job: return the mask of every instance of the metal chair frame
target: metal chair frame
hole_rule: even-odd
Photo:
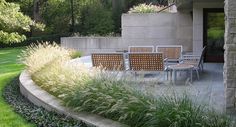
[[[180,60],[182,57],[183,48],[182,45],[159,45],[157,46],[156,47],[156,52],[163,52],[164,56],[164,58],[167,58],[169,62],[180,62]]]

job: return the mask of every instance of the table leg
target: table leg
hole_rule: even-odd
[[[169,80],[169,74],[168,70],[166,70],[167,74],[167,80]]]
[[[174,81],[173,81],[175,85],[176,79],[177,74],[175,73],[177,73],[176,70],[172,70],[174,71]]]

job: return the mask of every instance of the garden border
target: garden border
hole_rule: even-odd
[[[63,106],[62,107],[61,101],[38,86],[34,83],[29,74],[25,69],[20,75],[19,79],[20,81],[20,90],[21,94],[34,104],[40,107],[44,107],[47,110],[51,111],[55,111],[56,113],[63,114],[67,116],[69,116],[75,119],[80,120],[84,122],[89,125],[93,126],[102,127],[121,127],[128,126],[109,119],[104,118],[100,116],[83,112],[76,113],[70,109]]]

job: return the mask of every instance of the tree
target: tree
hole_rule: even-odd
[[[5,0],[0,0],[0,43],[4,43],[8,44],[13,43],[17,43],[21,42],[26,39],[26,36],[19,33],[23,33],[25,31],[29,31],[34,27],[43,31],[44,25],[39,23],[35,23],[29,16],[27,16],[20,12],[20,7],[18,4],[6,2]]]
[[[43,20],[47,27],[45,29],[45,33],[48,34],[60,34],[69,33],[71,26],[71,9],[70,0],[48,0],[40,7],[42,7],[41,12]],[[74,12],[74,19],[78,13],[77,13],[75,9]],[[75,1],[74,4],[76,3]]]
[[[111,34],[114,32],[114,22],[112,18],[112,13],[109,9],[104,7],[103,3],[102,3],[99,1],[93,1],[93,2],[86,4],[81,10],[81,17],[80,19],[81,23],[79,29],[80,34],[85,35],[96,35],[103,36]]]

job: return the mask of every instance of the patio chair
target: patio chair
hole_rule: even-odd
[[[130,46],[128,47],[128,51],[129,53],[136,52],[150,52],[148,53],[153,52],[154,52],[154,46]]]
[[[175,62],[180,62],[181,56],[182,58],[182,54],[183,48],[182,50],[182,45],[159,45],[157,46],[156,47],[156,52],[163,52],[164,58],[167,58],[169,62],[173,62],[177,63]]]
[[[162,72],[166,70],[164,62],[166,62],[165,61],[163,57],[163,53],[128,53],[129,65],[129,70],[131,71],[138,72],[142,71],[155,72]],[[167,78],[168,80],[168,76],[167,74]]]
[[[199,79],[199,70],[203,71],[203,67],[204,61],[203,62],[204,58],[204,55],[206,51],[206,45],[202,50],[200,55],[193,55],[195,54],[191,55],[183,55],[182,60],[181,64],[182,63],[192,65],[195,67],[193,69],[195,70],[197,74],[197,78]]]
[[[92,61],[93,68],[94,67],[99,67],[106,70],[113,71],[123,71],[127,69],[125,69],[124,54],[122,53],[92,53],[91,57]]]

